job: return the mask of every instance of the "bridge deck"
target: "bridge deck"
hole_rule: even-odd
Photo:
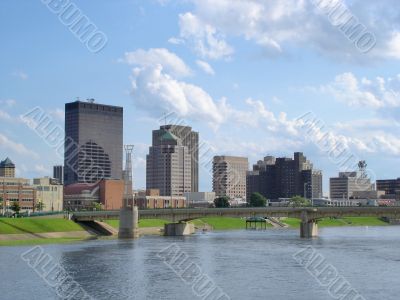
[[[400,207],[310,207],[304,208],[282,207],[267,207],[263,208],[215,208],[193,209],[157,209],[139,210],[139,219],[147,219],[154,218],[170,220],[174,222],[181,221],[187,221],[204,217],[289,217],[312,220],[328,217],[383,217],[400,218]],[[103,219],[119,219],[119,211],[89,211],[87,212],[76,212],[72,213],[72,219],[76,221],[83,221]]]

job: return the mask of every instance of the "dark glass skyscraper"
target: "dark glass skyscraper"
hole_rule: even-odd
[[[280,198],[290,198],[297,195],[309,198],[322,198],[322,172],[314,169],[312,163],[300,152],[295,152],[294,158],[276,158],[269,155],[255,164],[252,171],[247,172],[247,199],[249,202],[252,193],[257,192],[261,194],[266,198],[274,200]]]
[[[65,185],[84,182],[91,183],[103,178],[122,179],[123,132],[123,108],[121,107],[99,104],[92,101],[87,102],[78,101],[65,104],[65,140],[64,163],[64,181]]]

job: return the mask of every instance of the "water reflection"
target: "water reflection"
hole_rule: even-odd
[[[143,237],[134,241],[93,241],[85,243],[66,245],[51,245],[42,247],[91,295],[97,299],[196,299],[191,290],[156,254],[170,244],[175,243],[217,284],[234,299],[268,298],[273,299],[330,299],[325,289],[318,284],[291,256],[301,248],[311,245],[320,253],[367,299],[396,299],[400,291],[398,280],[400,273],[400,227],[383,227],[353,228],[329,228],[321,230],[319,239],[303,240],[298,237],[298,232],[294,230],[280,230],[216,232],[181,238]],[[4,248],[0,249],[1,272],[0,281],[3,293],[1,299],[55,299],[55,294],[18,256],[28,247]],[[24,289],[6,289],[10,285],[28,287],[29,293]]]

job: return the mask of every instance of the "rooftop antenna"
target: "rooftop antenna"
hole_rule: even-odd
[[[358,162],[358,167],[361,174],[361,178],[368,178],[367,171],[366,173],[367,164],[365,160],[363,160]]]
[[[93,98],[90,98],[86,100],[88,101],[86,102],[93,103],[95,102],[95,99]]]

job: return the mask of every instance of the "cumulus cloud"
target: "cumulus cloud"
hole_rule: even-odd
[[[193,48],[200,56],[214,59],[230,57],[234,51],[233,47],[227,41],[238,36],[263,48],[266,55],[275,55],[286,52],[293,47],[306,47],[310,49],[315,49],[321,53],[341,60],[360,61],[366,62],[375,59],[400,58],[400,21],[396,14],[391,13],[386,7],[396,7],[398,0],[389,0],[382,2],[367,0],[342,1],[346,14],[342,15],[339,10],[321,10],[315,3],[321,2],[313,0],[271,0],[267,1],[253,0],[221,0],[217,1],[209,0],[190,0],[194,5],[193,10],[179,15],[180,36],[191,44]],[[376,40],[375,47],[367,53],[362,53],[359,40],[351,37],[357,24],[358,24]],[[353,28],[350,23],[346,23],[350,17],[358,22]],[[327,7],[332,6],[340,1],[329,1]]]
[[[154,49],[144,50],[140,49],[125,54],[125,61],[134,66],[132,78],[132,91],[135,104],[139,107],[151,113],[160,115],[166,112],[173,112],[181,117],[188,118],[195,120],[203,120],[212,125],[217,126],[222,123],[224,118],[218,106],[219,104],[204,90],[198,86],[184,81],[179,78],[191,75],[190,68],[175,54],[165,49]]]
[[[136,104],[140,107],[152,112],[158,112],[160,114],[164,112],[174,112],[181,117],[185,117],[197,120],[208,120],[208,122],[215,124],[219,124],[224,120],[215,102],[210,95],[201,88],[195,85],[174,79],[171,75],[167,74],[161,64],[154,67],[136,68],[134,71],[132,86],[133,86],[133,95]]]
[[[49,110],[49,114],[50,114],[56,119],[60,121],[64,121],[65,117],[65,113],[63,109],[57,108],[53,110]]]
[[[13,120],[12,119],[12,118],[6,111],[0,110],[0,120],[9,121]]]
[[[182,39],[176,37],[172,37],[168,39],[168,42],[172,44],[177,45],[184,44],[185,41]]]
[[[363,78],[359,79],[352,73],[349,72],[337,75],[333,81],[314,90],[331,95],[336,99],[350,106],[362,107],[366,107],[374,109],[391,108],[400,107],[400,74],[394,77],[385,78],[381,77],[377,77],[373,79]]]
[[[211,65],[206,62],[201,60],[197,60],[196,63],[200,69],[201,69],[207,74],[211,75],[215,75],[215,71],[214,70],[211,66]]]
[[[139,66],[143,68],[154,68],[161,65],[165,71],[174,76],[181,77],[189,76],[192,72],[190,68],[186,65],[184,61],[175,54],[171,52],[164,48],[154,48],[147,50],[139,49],[135,51],[125,53],[125,62],[131,65]]]
[[[233,48],[226,42],[223,34],[212,25],[205,22],[197,16],[190,13],[180,14],[179,16],[180,32],[180,36],[189,42],[194,48],[198,55],[205,58],[216,59],[229,57],[233,52]]]
[[[40,156],[35,152],[31,150],[30,150],[24,145],[20,143],[18,143],[14,141],[5,135],[1,133],[0,134],[0,148],[1,148],[8,151],[14,151],[19,154],[28,156],[36,159]]]
[[[14,99],[6,99],[4,100],[0,100],[0,104],[4,104],[8,107],[12,107],[16,104],[16,100]]]

